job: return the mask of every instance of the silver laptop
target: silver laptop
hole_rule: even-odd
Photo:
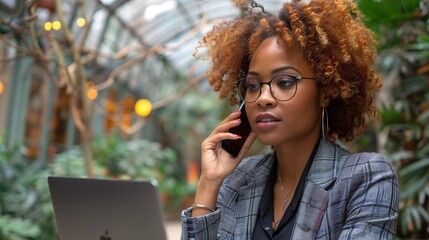
[[[78,178],[49,176],[48,181],[55,217],[58,232],[61,240],[163,240],[167,240],[158,188],[151,181],[136,181]]]

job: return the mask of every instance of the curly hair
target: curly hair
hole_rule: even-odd
[[[374,34],[364,26],[361,13],[358,9],[356,4],[350,0],[291,0],[283,4],[278,17],[264,11],[254,11],[250,8],[241,10],[242,16],[230,21],[223,21],[206,34],[197,46],[195,54],[198,55],[198,50],[205,47],[208,55],[212,61],[212,67],[207,72],[208,81],[215,91],[219,92],[221,98],[229,97],[231,104],[237,104],[236,89],[235,81],[239,78],[246,76],[252,55],[264,39],[273,36],[277,36],[290,46],[299,47],[304,54],[315,75],[320,91],[320,105],[326,109],[330,120],[328,135],[330,139],[339,139],[343,141],[351,141],[366,128],[368,120],[378,120],[379,116],[375,102],[375,92],[381,88],[382,84],[374,69],[374,64],[376,53]]]

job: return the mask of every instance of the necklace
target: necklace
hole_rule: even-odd
[[[282,180],[279,173],[278,172],[278,177],[280,184],[283,196],[283,204],[282,209],[283,213],[285,212],[287,208],[287,204],[289,199],[288,196],[285,191],[283,185]]]
[[[282,212],[285,213],[286,209],[287,209],[287,205],[289,198],[285,191],[284,187],[283,186],[282,179],[281,179],[279,171],[278,172],[278,177],[280,184],[282,192],[283,198]],[[274,231],[276,231],[280,222],[282,218],[281,217],[278,221],[274,221],[273,223],[273,227]]]

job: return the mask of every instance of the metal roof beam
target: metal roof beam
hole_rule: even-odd
[[[150,48],[150,46],[144,42],[135,29],[130,27],[123,19],[119,17],[116,13],[117,8],[124,4],[128,2],[128,0],[119,0],[115,2],[112,6],[108,6],[102,3],[101,0],[97,0],[97,1],[100,5],[103,8],[107,10],[109,14],[108,19],[113,15],[116,17],[120,25],[129,31],[131,36],[135,37],[139,43],[143,46],[147,48]],[[104,29],[103,30],[103,36],[105,33],[107,24],[106,24]]]

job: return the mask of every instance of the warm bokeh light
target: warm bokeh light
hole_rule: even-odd
[[[199,167],[196,161],[191,161],[189,165],[188,164],[187,173],[187,179],[188,183],[193,184],[191,185],[196,185],[198,181],[199,175]]]
[[[1,81],[0,83],[0,95],[3,93],[4,87],[3,83]]]
[[[48,31],[52,30],[52,23],[51,22],[47,22],[44,24],[44,28],[47,32]]]
[[[94,82],[90,81],[86,82],[86,86],[88,90],[89,89],[94,87]]]
[[[123,108],[129,109],[132,110],[134,103],[134,99],[132,97],[128,96],[129,97],[125,97],[122,102]]]
[[[135,105],[135,112],[140,116],[145,117],[149,115],[151,113],[152,109],[152,105],[150,101],[146,99],[141,99],[137,101]]]
[[[57,20],[52,22],[52,27],[53,29],[58,31],[59,30],[60,30],[62,26],[60,21]]]
[[[98,91],[96,89],[92,88],[90,88],[87,92],[87,96],[90,100],[94,100],[96,99],[98,95]]]
[[[76,21],[77,25],[80,27],[84,27],[86,23],[86,20],[83,18],[78,18]]]

